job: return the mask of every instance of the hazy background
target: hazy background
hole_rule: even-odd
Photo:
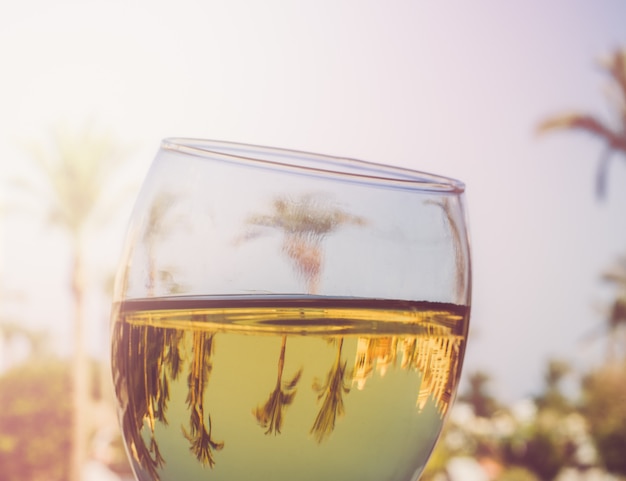
[[[24,145],[47,140],[53,128],[79,129],[89,122],[102,131],[110,131],[125,149],[126,163],[117,180],[119,205],[114,217],[91,230],[89,260],[93,292],[89,302],[91,352],[104,356],[108,309],[105,285],[114,270],[124,227],[137,189],[163,136],[200,137],[287,147],[399,165],[459,178],[466,182],[473,247],[474,277],[473,316],[465,372],[482,369],[492,374],[495,395],[510,402],[539,390],[547,357],[566,357],[582,368],[602,357],[603,341],[581,342],[588,334],[602,327],[609,293],[599,280],[600,273],[626,250],[626,164],[617,158],[611,167],[607,199],[601,203],[594,196],[595,171],[602,146],[594,138],[565,134],[536,137],[535,126],[546,117],[574,107],[610,118],[603,89],[605,81],[595,61],[626,42],[626,3],[618,0],[580,1],[369,1],[59,1],[27,0],[0,5],[0,204],[6,207],[0,221],[0,311],[26,325],[49,330],[60,352],[69,352],[68,248],[60,232],[49,228],[36,210],[13,211],[7,207],[21,202],[6,186],[10,178],[33,175]],[[0,353],[2,363],[19,355]]]

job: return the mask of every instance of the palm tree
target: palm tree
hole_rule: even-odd
[[[596,136],[605,143],[605,150],[601,157],[596,180],[596,190],[598,198],[602,199],[605,194],[609,161],[614,154],[620,154],[626,162],[626,49],[615,49],[610,56],[601,63],[602,68],[611,80],[610,99],[612,108],[615,113],[615,125],[611,126],[590,114],[576,112],[559,115],[547,119],[538,126],[539,133],[563,129],[584,131]],[[619,259],[612,269],[603,275],[604,280],[611,282],[618,288],[618,293],[612,304],[608,318],[607,329],[610,336],[615,339],[620,326],[626,325],[626,259]],[[613,346],[609,346],[607,357],[611,360]]]
[[[86,454],[87,437],[86,422],[86,410],[89,394],[84,335],[85,328],[84,301],[87,288],[85,266],[85,242],[87,229],[102,203],[114,173],[123,159],[117,143],[110,135],[96,131],[90,124],[82,130],[77,132],[54,129],[50,145],[34,142],[29,144],[30,157],[39,173],[39,178],[23,179],[18,185],[26,189],[33,199],[46,208],[45,214],[50,225],[60,228],[66,234],[71,251],[71,268],[68,286],[73,302],[72,324],[74,337],[73,342],[72,382],[73,416],[73,437],[71,459],[71,481],[79,481]]]
[[[598,198],[602,199],[605,194],[609,161],[613,154],[620,154],[626,162],[626,49],[616,49],[606,60],[601,63],[601,67],[609,77],[611,81],[611,105],[615,112],[616,119],[614,127],[591,114],[578,112],[565,113],[548,118],[539,124],[538,129],[540,133],[556,130],[580,130],[592,134],[605,143],[605,149],[600,159],[596,180],[596,191]]]
[[[276,229],[283,231],[283,240],[282,251],[292,262],[298,274],[305,280],[308,294],[313,294],[317,292],[322,267],[323,255],[322,241],[326,236],[340,227],[347,224],[364,225],[366,221],[363,218],[353,215],[333,206],[319,197],[311,194],[304,194],[299,200],[294,200],[288,197],[277,197],[273,203],[273,212],[269,214],[259,214],[251,216],[247,221],[251,225]],[[253,238],[261,234],[257,231],[247,233],[246,238]]]
[[[212,423],[211,416],[207,414],[208,424],[205,419],[204,410],[204,393],[207,386],[212,369],[213,340],[215,333],[203,331],[193,331],[193,356],[188,377],[188,388],[187,404],[190,410],[190,427],[189,432],[183,428],[183,434],[190,443],[190,450],[203,465],[213,467],[215,463],[213,450],[221,450],[224,446],[224,442],[215,441],[212,436]]]
[[[618,258],[613,266],[602,275],[602,279],[614,285],[617,290],[617,294],[614,299],[608,313],[608,321],[606,326],[608,335],[611,342],[607,351],[607,361],[612,362],[615,355],[616,348],[618,348],[620,343],[619,336],[619,331],[622,330],[624,335],[626,336],[626,256]],[[621,339],[621,347],[623,352],[626,353],[626,337]]]

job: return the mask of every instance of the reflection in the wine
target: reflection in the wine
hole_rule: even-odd
[[[302,449],[304,438],[320,446],[332,441],[340,417],[355,419],[342,435],[342,447],[351,442],[354,449],[361,449],[361,443],[401,441],[407,443],[416,441],[411,431],[419,431],[421,422],[433,432],[419,438],[426,443],[420,455],[425,459],[437,436],[454,391],[464,347],[464,330],[451,327],[442,322],[427,323],[419,333],[403,335],[319,335],[279,332],[232,330],[207,323],[202,315],[196,315],[180,329],[121,318],[113,326],[113,370],[124,437],[138,480],[178,479],[180,473],[168,470],[168,463],[185,463],[178,458],[192,454],[200,466],[218,470],[222,454],[239,451],[244,458],[252,451],[276,450]],[[268,433],[293,440],[293,448],[269,444]],[[275,384],[266,401],[249,411],[267,390],[268,380]],[[368,431],[354,426],[373,422],[379,423]],[[222,358],[216,354],[221,346],[228,350]],[[302,382],[307,375],[310,389]],[[187,455],[179,448],[187,444]],[[287,407],[292,411],[286,420]],[[263,431],[262,439],[254,434]],[[296,349],[286,350],[292,343]],[[406,403],[407,394],[412,407]]]
[[[280,434],[286,407],[292,403],[296,394],[296,388],[302,374],[302,368],[298,370],[292,379],[283,383],[282,379],[284,367],[285,355],[286,350],[287,336],[283,335],[281,338],[281,348],[278,365],[278,373],[275,387],[265,404],[256,408],[253,413],[261,427],[266,428],[265,434]]]
[[[217,442],[212,439],[211,418],[208,413],[208,428],[205,421],[204,408],[204,395],[212,369],[211,359],[214,336],[214,332],[194,331],[192,335],[192,341],[191,360],[188,378],[188,391],[186,400],[190,413],[189,432],[183,428],[183,434],[190,443],[190,450],[203,465],[214,466],[213,450],[222,450],[224,442]]]
[[[317,400],[324,398],[321,406],[310,432],[312,433],[317,441],[321,442],[333,431],[337,417],[344,414],[344,406],[343,395],[349,393],[350,388],[345,378],[347,374],[346,369],[347,361],[342,361],[341,357],[344,338],[332,338],[331,342],[337,344],[337,352],[334,363],[327,375],[324,383],[320,384],[318,379],[316,378],[313,384],[313,389],[317,394]]]

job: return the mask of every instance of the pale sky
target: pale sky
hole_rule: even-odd
[[[472,327],[464,374],[480,368],[494,375],[493,391],[510,401],[540,390],[546,358],[563,357],[584,368],[597,360],[603,344],[582,345],[580,339],[603,322],[602,307],[609,294],[599,281],[599,275],[618,256],[626,253],[626,188],[626,162],[614,158],[606,201],[600,204],[594,197],[595,168],[603,145],[587,135],[559,134],[537,138],[534,126],[547,115],[578,108],[610,118],[605,95],[606,82],[595,61],[617,46],[626,46],[626,4],[620,0],[576,1],[569,0],[500,2],[495,0],[314,1],[59,1],[28,0],[0,5],[0,182],[18,174],[31,175],[21,143],[44,138],[53,125],[80,126],[89,120],[115,134],[130,152],[121,181],[137,187],[163,136],[202,137],[306,150],[398,165],[458,178],[467,184],[474,271]],[[69,334],[66,248],[61,237],[31,214],[0,219],[0,287],[22,297],[1,300],[0,311],[31,326],[46,326],[60,341]],[[89,258],[92,269],[104,275],[113,270],[125,221],[132,204],[131,196],[114,222],[94,231]],[[109,311],[96,297],[91,301],[93,350],[97,350]],[[14,202],[3,187],[0,202]]]

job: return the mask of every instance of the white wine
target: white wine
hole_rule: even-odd
[[[460,375],[468,327],[469,307],[452,304],[348,298],[258,296],[214,298],[184,297],[125,301],[114,308],[112,364],[124,440],[135,474],[140,481],[192,481],[198,479],[247,481],[366,480],[415,480],[422,470],[438,436]]]

